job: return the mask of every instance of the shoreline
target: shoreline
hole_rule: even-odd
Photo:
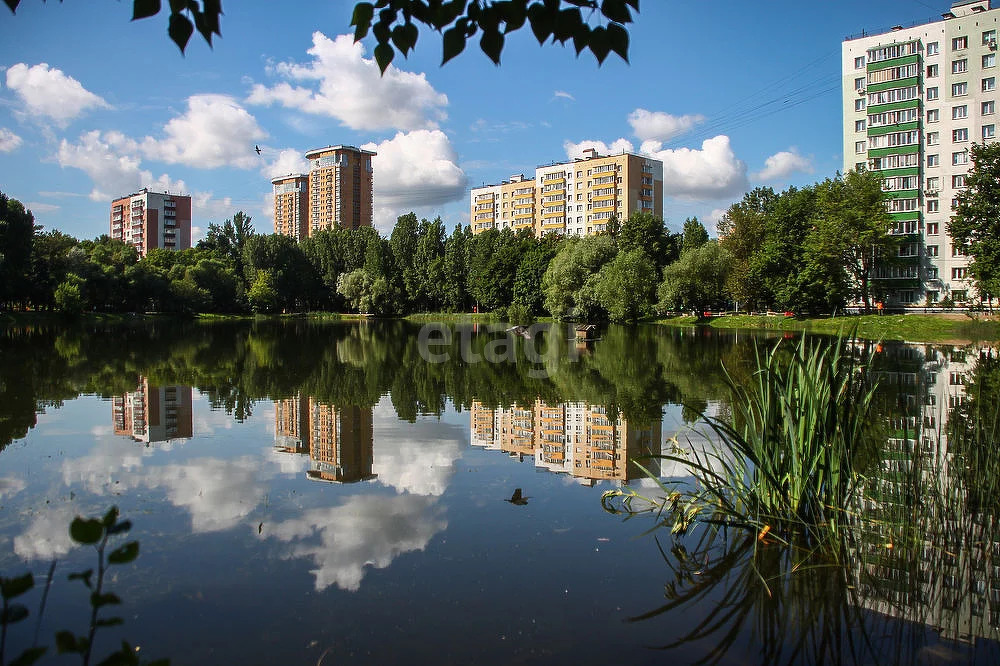
[[[859,339],[929,343],[970,344],[980,342],[1000,340],[1000,315],[972,317],[964,313],[936,313],[931,314],[883,315],[851,315],[836,317],[803,318],[760,315],[728,315],[703,319],[688,315],[644,320],[634,325],[691,328],[712,328],[720,330],[764,330],[790,332],[807,332],[828,335],[853,335]],[[364,315],[316,311],[312,312],[281,314],[199,314],[185,315],[162,313],[86,313],[70,318],[58,312],[0,312],[0,327],[24,325],[62,325],[78,322],[125,323],[171,319],[182,319],[204,322],[222,321],[299,320],[336,321],[364,321],[372,318]],[[385,318],[418,323],[434,322],[449,323],[488,323],[502,321],[493,313],[436,313],[432,312]],[[540,317],[532,321],[551,322],[552,317]]]

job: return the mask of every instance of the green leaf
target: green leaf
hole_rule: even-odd
[[[125,520],[117,523],[108,529],[108,534],[113,535],[127,532],[131,529],[132,525],[131,520]]]
[[[19,2],[19,0],[5,0],[6,3],[12,12],[16,12]]]
[[[34,586],[33,574],[29,573],[13,578],[0,577],[0,591],[4,599],[13,599],[23,594]]]
[[[170,8],[172,13],[180,13],[186,8],[187,4],[186,0],[169,0]]]
[[[115,593],[100,593],[95,592],[91,594],[90,602],[92,607],[99,608],[108,605],[121,605],[121,600]]]
[[[532,31],[540,45],[544,45],[545,42],[552,33],[553,24],[552,17],[548,11],[540,4],[537,3],[530,6],[527,12],[529,21]]]
[[[178,46],[183,53],[188,42],[194,31],[194,27],[188,18],[180,14],[172,14],[169,21],[168,33],[170,37]]]
[[[93,573],[93,569],[88,569],[88,570],[81,572],[72,573],[68,575],[68,580],[79,580],[83,581],[87,588],[91,588],[91,577]]]
[[[115,524],[119,515],[119,511],[116,506],[112,506],[107,512],[103,518],[102,523],[105,528],[109,528]]]
[[[137,666],[141,663],[132,646],[123,640],[121,647],[116,651],[110,654],[97,664],[99,666]]]
[[[94,519],[85,519],[77,516],[72,522],[70,528],[70,535],[72,539],[78,543],[85,544],[94,544],[101,540],[104,533],[104,528],[100,520]]]
[[[33,647],[27,649],[13,660],[9,662],[8,666],[29,666],[35,663],[44,655],[47,650],[47,647]]]
[[[379,44],[387,44],[391,38],[391,32],[387,24],[380,22],[373,24],[372,31]]]
[[[597,27],[591,30],[589,41],[589,48],[596,58],[599,64],[602,64],[610,50],[609,38],[606,30],[602,27]]]
[[[579,9],[575,8],[571,8],[559,12],[556,16],[553,29],[553,39],[563,44],[583,28],[588,27],[586,23],[583,19]]]
[[[370,26],[374,13],[374,8],[372,4],[368,2],[360,2],[355,5],[352,15],[350,25],[358,27],[364,26],[366,29]]]
[[[139,541],[131,541],[124,544],[110,553],[108,557],[109,564],[125,564],[131,562],[137,558],[139,554]]]
[[[15,603],[10,605],[0,613],[0,624],[7,625],[16,623],[22,621],[28,617],[29,613],[28,609],[22,604]]]
[[[405,57],[411,49],[412,50],[417,38],[417,28],[412,24],[403,24],[395,27],[392,31],[391,35],[392,41],[396,47]]]
[[[588,25],[584,24],[573,36],[573,42],[577,57],[584,49],[588,48],[590,36],[590,29]]]
[[[611,50],[621,57],[624,60],[628,63],[629,37],[628,31],[616,24],[607,25],[607,35]]]
[[[457,27],[453,27],[444,32],[443,37],[443,54],[442,65],[458,55],[463,51],[466,45],[466,38],[463,30]]]
[[[373,54],[382,74],[384,73],[393,60],[395,53],[393,47],[387,44],[383,43],[377,45],[374,50]]]
[[[64,630],[56,633],[55,637],[57,650],[59,654],[78,652],[81,653],[85,651],[86,638],[78,637],[71,632]]]
[[[105,627],[118,626],[123,624],[124,622],[123,618],[119,617],[110,617],[108,618],[103,618],[96,621],[96,626],[101,627]]]
[[[632,22],[632,18],[625,0],[603,0],[601,7],[601,12],[609,19],[620,24]]]
[[[480,41],[480,46],[483,51],[491,60],[496,65],[500,65],[500,57],[504,44],[504,36],[499,30],[495,29],[485,30]]]
[[[161,8],[161,4],[160,0],[134,0],[133,12],[133,16],[132,20],[136,20],[150,17],[160,12]]]

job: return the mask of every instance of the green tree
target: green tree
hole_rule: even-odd
[[[237,275],[242,279],[245,275],[244,259],[243,253],[248,240],[256,235],[252,222],[252,218],[242,211],[238,211],[221,225],[210,223],[205,238],[198,243],[199,248],[214,251],[224,258],[230,261]]]
[[[275,281],[271,270],[260,270],[256,272],[255,277],[248,293],[248,299],[255,312],[262,313],[269,313],[277,311],[280,306],[281,299],[278,291],[274,286]]]
[[[641,250],[655,262],[658,272],[665,266],[679,258],[680,250],[679,236],[669,233],[662,219],[647,212],[637,212],[627,219],[618,232],[617,239],[618,248],[620,252],[629,252],[633,250]]]
[[[724,308],[729,300],[726,287],[731,261],[727,251],[716,241],[711,240],[702,246],[683,253],[679,259],[664,270],[663,279],[657,290],[659,300],[658,307],[662,310],[695,311],[700,316],[702,311]]]
[[[35,234],[32,246],[29,292],[30,300],[37,309],[49,309],[55,306],[54,293],[57,286],[65,279],[67,274],[70,250],[77,246],[78,241],[73,237],[56,230],[44,233],[39,230]]]
[[[546,238],[525,253],[517,267],[512,287],[512,303],[524,307],[529,316],[540,313],[544,305],[544,296],[542,285],[545,273],[557,250],[558,242]]]
[[[242,254],[246,280],[252,284],[256,284],[258,272],[265,271],[269,273],[272,287],[277,293],[278,307],[285,310],[296,311],[309,308],[318,298],[320,279],[313,266],[306,258],[296,241],[290,237],[278,234],[250,236],[247,240]]]
[[[709,236],[706,229],[696,217],[692,217],[685,220],[683,227],[681,246],[681,252],[687,252],[691,250],[699,248],[709,241]]]
[[[78,276],[71,273],[66,276],[66,279],[57,286],[54,292],[54,302],[56,307],[61,311],[67,314],[78,314],[83,311],[84,303],[81,291],[81,287],[83,280]]]
[[[31,266],[32,243],[35,230],[33,215],[19,201],[9,198],[0,191],[0,308],[11,308],[18,304],[22,305],[28,300],[29,288],[28,278]]]
[[[467,227],[463,228],[461,225],[457,225],[445,243],[445,249],[443,270],[442,295],[446,309],[453,312],[462,311],[466,308],[468,303],[467,280],[468,271],[467,260],[467,251],[468,239],[472,232]]]
[[[657,275],[656,267],[652,259],[643,251],[638,248],[625,252],[620,252],[617,256],[602,267],[598,275],[596,294],[601,306],[607,313],[610,320],[617,322],[633,322],[648,315],[655,298],[655,291]]]
[[[768,232],[770,217],[777,198],[772,188],[758,187],[744,195],[743,200],[732,205],[718,223],[718,228],[721,245],[731,257],[732,267],[727,288],[736,302],[750,309],[766,309],[773,306],[775,299],[768,287],[770,272],[767,268],[767,255],[761,252],[762,240],[769,238]]]
[[[994,142],[986,145],[974,144],[971,148],[972,165],[965,179],[966,189],[957,195],[958,204],[948,226],[948,231],[955,246],[963,248],[964,252],[971,257],[969,272],[980,295],[1000,295],[1000,143]]]
[[[362,39],[371,31],[378,42],[373,54],[381,70],[385,71],[397,52],[407,57],[418,41],[420,25],[443,34],[443,64],[462,52],[468,40],[479,36],[480,49],[498,66],[506,35],[522,28],[527,23],[541,45],[550,39],[564,45],[571,40],[577,54],[589,49],[600,64],[611,51],[628,61],[629,35],[625,26],[633,21],[630,10],[639,11],[639,0],[550,0],[546,1],[508,0],[497,2],[486,0],[377,0],[355,4],[350,24],[355,27],[355,41]],[[183,52],[196,29],[210,46],[214,35],[220,35],[221,0],[170,1],[169,5],[168,36]],[[161,0],[133,0],[133,20],[153,17],[161,12]],[[21,0],[4,0],[13,13]],[[598,23],[592,26],[589,19],[595,15]]]
[[[887,210],[880,172],[863,170],[850,172],[817,184],[817,214],[815,225],[807,240],[808,252],[815,253],[819,261],[835,262],[844,267],[850,279],[851,294],[863,303],[866,312],[870,312],[875,288],[876,271],[879,267],[895,260],[898,254],[899,239],[890,234],[892,219]]]
[[[597,275],[601,268],[616,255],[614,242],[607,234],[589,237],[565,239],[549,265],[543,278],[542,287],[545,297],[545,309],[558,319],[574,317],[590,318],[596,315],[599,307],[599,301],[595,292],[598,281]]]

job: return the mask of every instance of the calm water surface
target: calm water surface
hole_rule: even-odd
[[[728,392],[720,368],[723,363],[737,380],[749,377],[753,355],[773,344],[769,337],[649,328],[612,328],[588,345],[576,343],[564,328],[546,331],[529,340],[481,328],[436,330],[429,349],[417,326],[402,323],[164,324],[13,329],[0,333],[0,567],[5,576],[31,570],[41,582],[53,560],[58,562],[40,634],[47,643],[58,628],[85,630],[86,594],[66,573],[93,565],[93,552],[71,544],[66,527],[75,515],[101,515],[112,503],[133,521],[142,556],[116,571],[109,587],[123,598],[125,625],[98,633],[98,654],[126,638],[150,658],[169,657],[174,664],[491,663],[932,663],[995,663],[1000,619],[1000,553],[989,500],[961,506],[945,534],[902,556],[859,547],[846,565],[790,574],[785,553],[753,555],[755,539],[733,534],[672,536],[648,513],[625,520],[602,509],[602,492],[622,486],[653,495],[656,484],[628,462],[634,457],[705,446],[698,412],[726,417]],[[879,357],[887,441],[916,448],[972,402],[994,405],[999,375],[989,348],[887,345]],[[13,655],[33,640],[35,617],[12,629]],[[669,479],[677,467],[649,462],[651,470]],[[34,616],[41,593],[26,597]]]

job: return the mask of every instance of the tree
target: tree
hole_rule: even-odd
[[[894,259],[898,253],[899,240],[889,233],[892,219],[887,210],[885,194],[882,189],[882,176],[879,172],[862,170],[849,172],[817,184],[817,218],[807,240],[809,251],[815,253],[820,261],[838,262],[848,272],[854,297],[862,302],[866,312],[870,312],[874,291],[874,283],[877,268]]]
[[[661,219],[648,212],[639,212],[634,214],[622,224],[617,236],[617,241],[619,252],[629,252],[633,250],[642,250],[655,262],[658,273],[665,266],[679,258],[680,250],[679,236],[669,232]]]
[[[724,307],[729,299],[725,290],[730,266],[730,258],[726,250],[716,241],[710,241],[700,247],[685,252],[679,259],[664,270],[663,279],[657,290],[659,301],[658,307],[662,310],[692,310],[698,313],[708,310]]]
[[[957,195],[958,204],[948,226],[948,231],[955,246],[960,247],[970,256],[969,271],[980,295],[1000,295],[1000,143],[994,142],[986,145],[974,144],[971,148],[972,165],[965,179],[966,189]]]
[[[702,246],[709,241],[709,237],[708,232],[696,217],[686,219],[683,227],[681,247],[681,253],[686,252]]]
[[[28,278],[31,264],[32,242],[35,228],[33,215],[19,201],[9,198],[0,191],[0,307],[11,307],[18,303],[22,304],[28,299]]]
[[[243,252],[247,242],[250,238],[256,235],[252,222],[252,218],[239,210],[232,218],[226,220],[221,226],[215,223],[210,223],[205,238],[197,244],[199,248],[214,251],[230,261],[237,275],[243,278],[245,273],[243,262]]]
[[[471,232],[468,227],[464,228],[457,224],[454,230],[445,243],[442,292],[445,306],[449,311],[462,311],[468,304],[467,280],[467,242]]]
[[[596,294],[601,306],[608,314],[609,320],[617,322],[633,322],[647,315],[654,300],[657,273],[655,264],[646,253],[638,249],[634,249],[627,252],[621,252],[613,259],[602,267],[598,275]]]
[[[614,242],[608,235],[565,239],[556,255],[552,260],[543,278],[542,287],[545,297],[545,308],[557,319],[576,317],[585,319],[596,315],[600,304],[595,292],[598,280],[597,275],[601,268],[616,255]]]
[[[744,195],[743,200],[732,205],[718,223],[719,241],[731,258],[732,267],[727,288],[737,303],[744,304],[750,309],[769,308],[774,304],[774,298],[768,287],[768,272],[762,265],[761,242],[768,237],[767,231],[771,214],[777,198],[772,188],[758,187]]]
[[[350,23],[355,29],[355,41],[361,40],[371,31],[378,42],[373,54],[382,72],[386,70],[398,51],[405,57],[415,46],[419,36],[419,24],[443,34],[443,64],[463,51],[467,41],[480,34],[479,47],[498,66],[506,35],[522,28],[527,23],[541,45],[550,39],[561,44],[571,40],[577,54],[589,49],[600,64],[612,51],[628,62],[629,35],[625,25],[632,22],[631,10],[639,12],[639,0],[533,0],[506,0],[499,2],[487,0],[377,0],[356,3]],[[169,4],[168,35],[183,52],[196,29],[210,46],[214,35],[220,35],[221,0],[171,0]],[[133,0],[133,20],[153,17],[161,12],[161,0]],[[21,0],[4,0],[13,13]],[[598,25],[591,27],[588,18],[597,16]]]

